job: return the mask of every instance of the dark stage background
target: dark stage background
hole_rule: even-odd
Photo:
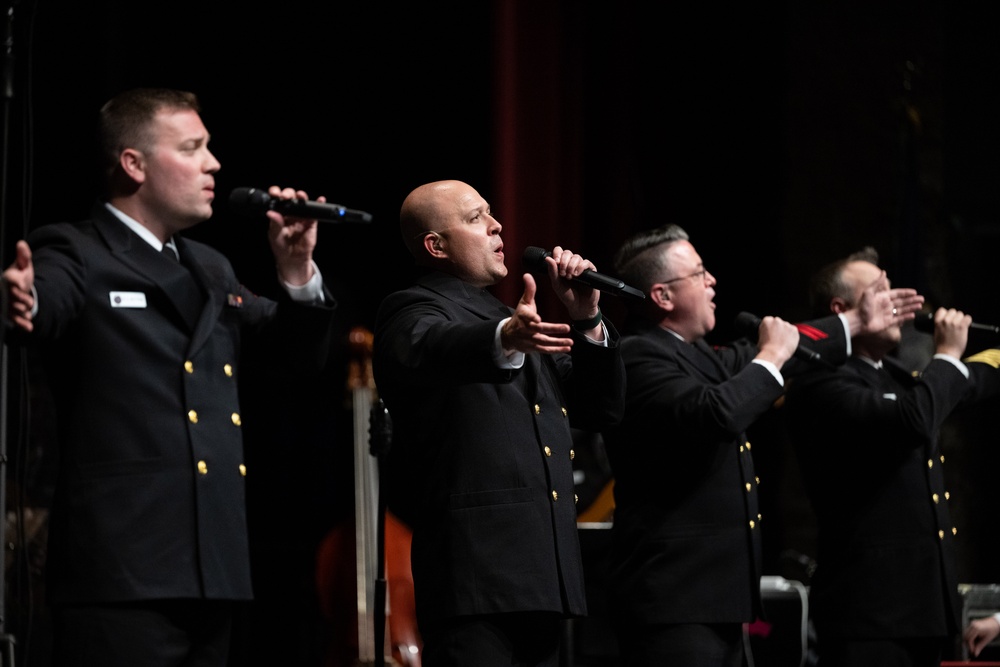
[[[996,205],[1000,140],[993,100],[1000,54],[994,26],[975,2],[877,2],[745,3],[737,6],[556,0],[419,3],[287,2],[258,9],[226,2],[6,1],[2,263],[11,262],[13,243],[38,224],[83,217],[93,202],[92,129],[98,107],[112,94],[133,86],[169,86],[197,92],[222,170],[217,177],[216,216],[190,234],[224,250],[250,288],[267,293],[274,275],[262,220],[233,216],[226,203],[233,187],[291,185],[374,215],[371,225],[323,225],[316,260],[342,300],[342,362],[320,383],[299,391],[277,390],[251,359],[244,368],[250,505],[259,595],[237,656],[259,664],[316,664],[330,637],[312,583],[316,544],[351,516],[353,489],[345,369],[349,328],[372,328],[379,299],[405,280],[410,265],[395,228],[400,201],[415,185],[442,178],[465,179],[481,191],[502,223],[510,276],[497,291],[511,305],[520,296],[519,259],[525,246],[562,244],[589,257],[607,273],[616,247],[632,232],[673,221],[684,226],[718,282],[716,342],[725,342],[740,309],[794,319],[807,315],[806,282],[814,268],[868,244],[877,247],[895,284],[919,288],[931,304],[962,308],[984,323],[1000,320],[992,263],[1000,231]],[[1000,582],[995,523],[998,428],[989,410],[964,414],[949,425],[946,442],[963,582]],[[772,414],[757,428],[755,448],[769,505],[765,534],[771,573],[799,576],[813,552],[811,517]],[[25,510],[44,509],[51,486],[52,456],[43,404],[25,413],[22,399],[33,394],[30,359],[11,355],[8,513],[23,527]],[[23,664],[41,661],[47,650],[43,609],[44,525],[34,540],[15,526],[8,540],[6,629],[16,637]],[[846,445],[830,461],[843,469],[845,488],[865,456]],[[926,354],[928,338],[913,333],[907,352],[918,358]],[[625,312],[611,296],[601,306],[620,325]],[[542,310],[559,319],[557,304],[542,292]],[[973,336],[969,349],[994,342]]]

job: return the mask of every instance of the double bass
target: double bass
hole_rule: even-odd
[[[351,360],[348,367],[348,386],[353,420],[355,503],[354,521],[335,527],[321,542],[317,555],[316,584],[324,617],[330,622],[331,636],[323,667],[378,667],[387,664],[403,667],[419,667],[422,645],[416,625],[412,577],[409,564],[411,534],[409,528],[384,507],[379,496],[378,453],[386,450],[391,440],[391,426],[378,398],[371,369],[372,333],[358,326],[349,333]]]

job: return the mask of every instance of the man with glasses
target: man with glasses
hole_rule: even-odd
[[[792,357],[803,336],[798,327],[773,316],[761,319],[756,345],[747,339],[714,349],[703,340],[715,327],[715,277],[708,271],[684,230],[673,224],[637,234],[623,245],[614,261],[620,279],[643,290],[648,298],[634,305],[621,345],[627,373],[626,410],[621,424],[603,433],[615,480],[615,503],[610,580],[610,602],[624,665],[747,665],[743,626],[760,614],[761,539],[756,475],[745,430],[783,394],[785,373],[808,365]],[[888,290],[883,277],[871,285],[857,308],[801,326],[807,346],[834,363],[842,363],[850,354],[850,337],[854,332],[877,330],[912,317],[922,300],[913,290]]]

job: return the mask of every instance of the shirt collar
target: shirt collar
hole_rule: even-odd
[[[162,251],[164,244],[176,248],[173,244],[172,239],[166,244],[162,243],[153,233],[139,222],[132,218],[109,203],[105,202],[105,207],[123,223],[151,246],[158,252]]]
[[[860,354],[855,356],[856,358],[866,363],[876,369],[883,369],[883,362],[880,360],[876,361]]]

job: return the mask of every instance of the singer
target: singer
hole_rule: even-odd
[[[716,281],[681,227],[668,225],[634,235],[619,249],[614,262],[619,277],[645,291],[646,300],[630,302],[628,325],[621,344],[627,372],[626,414],[620,424],[604,431],[605,444],[615,479],[615,505],[609,591],[623,665],[711,665],[737,667],[747,664],[742,627],[760,616],[761,538],[757,480],[746,429],[772,406],[784,390],[784,375],[817,367],[793,357],[802,340],[833,364],[847,359],[850,332],[882,329],[893,321],[892,307],[902,314],[920,308],[910,289],[890,292],[882,281],[872,281],[859,308],[812,322],[800,329],[773,316],[761,319],[756,345],[745,339],[717,348],[704,341],[715,326]]]
[[[854,335],[852,357],[836,371],[813,374],[790,387],[785,407],[806,490],[816,513],[818,534],[817,569],[812,581],[810,609],[816,626],[820,664],[829,667],[873,667],[891,664],[906,667],[938,666],[943,655],[949,655],[960,630],[962,603],[958,593],[955,531],[948,509],[951,489],[946,486],[938,437],[943,422],[962,401],[975,401],[997,391],[997,349],[962,360],[972,318],[957,310],[939,308],[934,315],[934,356],[918,374],[890,356],[903,338],[899,325]],[[858,304],[864,286],[883,274],[874,248],[867,248],[821,268],[814,280],[813,302],[826,312],[840,313]]]
[[[577,254],[556,246],[545,261],[549,282],[574,324],[547,322],[536,307],[536,281],[530,273],[523,274],[524,291],[515,309],[504,305],[487,290],[507,276],[500,224],[484,198],[467,183],[444,180],[416,187],[404,200],[400,216],[401,237],[419,269],[412,286],[388,296],[380,306],[374,332],[374,376],[394,424],[394,439],[387,461],[389,508],[413,527],[412,571],[418,624],[424,644],[423,667],[508,667],[512,665],[558,667],[561,618],[587,613],[582,566],[577,534],[570,426],[597,430],[619,420],[623,409],[624,375],[615,328],[601,317],[598,291],[573,279],[595,265]]]
[[[239,283],[228,260],[214,248],[183,237],[183,232],[211,217],[219,162],[210,150],[197,99],[191,92],[137,88],[114,97],[101,108],[98,121],[106,190],[87,221],[43,225],[17,244],[15,261],[3,274],[10,291],[11,339],[38,345],[55,400],[60,468],[51,512],[46,585],[54,623],[54,664],[118,666],[185,664],[225,667],[236,606],[252,597],[245,502],[246,478],[238,387],[241,336],[252,337],[274,355],[277,365],[319,371],[325,365],[335,305],[312,259],[317,222],[269,213],[268,237],[284,287],[278,302],[256,296]],[[304,192],[271,187],[271,197],[306,199]],[[287,373],[290,384],[304,376]]]

